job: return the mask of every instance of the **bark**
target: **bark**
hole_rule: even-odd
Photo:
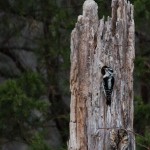
[[[79,17],[71,36],[71,74],[70,78],[71,100],[70,129],[70,138],[68,148],[70,150],[135,150],[135,144],[133,132],[133,75],[135,51],[134,48],[134,28],[133,9],[133,5],[125,0],[112,0],[112,17],[108,17],[106,22],[104,19],[98,20],[98,13],[97,11],[98,7],[94,0],[85,0],[83,7],[83,14]],[[112,67],[115,73],[115,83],[113,92],[111,105],[110,107],[106,105],[106,99],[102,87],[102,81],[101,68],[105,65]]]

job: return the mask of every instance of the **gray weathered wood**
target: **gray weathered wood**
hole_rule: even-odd
[[[70,129],[70,138],[68,148],[70,150],[127,150],[135,150],[135,145],[134,136],[132,132],[133,130],[133,75],[135,51],[134,48],[134,28],[133,5],[125,0],[112,0],[112,17],[108,17],[106,22],[103,18],[99,21],[97,11],[98,7],[94,0],[85,0],[83,7],[83,14],[79,17],[71,36],[71,69],[70,78],[71,100]],[[102,88],[102,80],[101,69],[104,65],[111,66],[115,72],[115,83],[112,98],[112,102],[110,107],[106,105],[106,100]]]

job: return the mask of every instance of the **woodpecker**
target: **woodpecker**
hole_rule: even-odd
[[[109,67],[105,66],[103,66],[101,70],[101,72],[103,76],[103,83],[104,91],[106,98],[106,103],[107,105],[111,105],[111,96],[114,84],[114,76],[113,69]]]

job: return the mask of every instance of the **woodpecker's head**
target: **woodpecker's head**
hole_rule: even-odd
[[[113,69],[109,67],[105,66],[103,66],[101,70],[102,75],[109,74],[109,75],[113,75]]]

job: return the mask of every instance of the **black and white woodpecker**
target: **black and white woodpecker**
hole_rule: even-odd
[[[107,105],[111,105],[111,96],[114,84],[114,76],[113,69],[109,67],[105,66],[103,66],[101,70],[101,72],[103,76],[103,83],[104,91],[106,98],[106,103]]]

